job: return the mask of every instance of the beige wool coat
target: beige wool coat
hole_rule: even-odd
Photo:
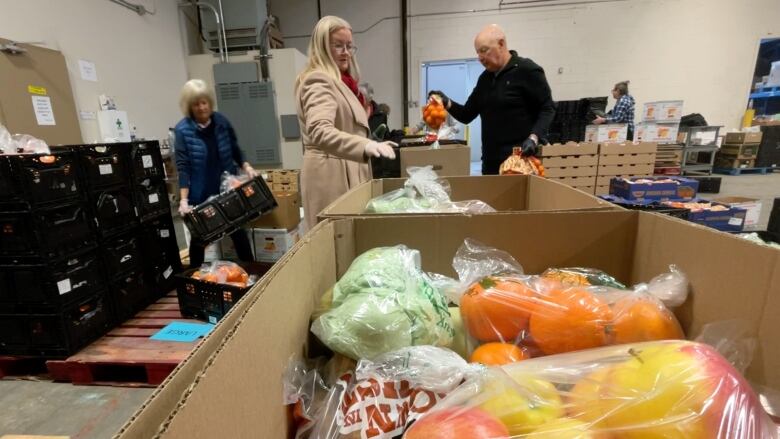
[[[365,146],[368,142],[369,127],[366,112],[353,92],[340,80],[335,80],[323,72],[314,71],[303,78],[299,86],[297,111],[302,134],[304,148],[303,163],[301,173],[301,191],[306,222],[310,228],[317,224],[317,214],[350,189],[366,181],[371,179],[371,171],[364,153]]]

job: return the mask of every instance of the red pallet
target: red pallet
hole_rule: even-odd
[[[56,381],[62,381],[85,385],[105,385],[139,387],[153,387],[158,385],[169,375],[172,370],[186,358],[198,342],[168,342],[153,340],[148,338],[173,321],[200,323],[194,320],[185,319],[180,316],[176,293],[170,293],[165,297],[159,300],[81,351],[65,360],[50,360],[46,364],[50,374]]]
[[[17,376],[21,377],[28,376],[37,376],[46,373],[45,359],[37,357],[35,357],[0,356],[0,379],[10,376]]]

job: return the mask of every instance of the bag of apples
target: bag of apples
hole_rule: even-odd
[[[540,275],[525,275],[521,266],[507,253],[484,246],[473,240],[467,240],[455,256],[453,265],[465,290],[458,296],[449,298],[459,304],[460,315],[466,331],[469,360],[489,365],[500,365],[530,358],[570,352],[616,344],[684,338],[684,334],[675,316],[667,307],[682,305],[687,296],[688,284],[687,278],[675,268],[645,284],[641,284],[629,289],[610,276],[598,270],[582,268],[559,268],[549,269]]]
[[[623,438],[752,439],[778,438],[777,428],[763,409],[759,400],[743,376],[711,346],[689,341],[658,341],[611,346],[529,360],[503,366],[488,368],[484,373],[465,382],[414,423],[404,435],[404,439],[507,438],[551,439]]]

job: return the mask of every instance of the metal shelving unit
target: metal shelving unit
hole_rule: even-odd
[[[683,175],[711,175],[716,155],[719,148],[717,144],[718,135],[721,126],[704,126],[702,127],[689,127],[680,133],[685,139],[682,150],[683,156],[681,163],[681,170]],[[701,154],[708,155],[704,161],[700,159]]]

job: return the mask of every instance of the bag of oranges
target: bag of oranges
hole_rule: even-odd
[[[684,338],[684,334],[675,316],[664,304],[665,299],[671,305],[678,305],[685,301],[688,285],[687,278],[675,268],[650,282],[627,289],[607,274],[597,270],[580,268],[548,270],[541,275],[526,275],[510,255],[468,239],[455,256],[453,265],[460,278],[463,294],[450,299],[459,303],[460,312],[467,335],[467,343],[471,361],[494,365],[499,365],[534,357],[565,353],[615,344]]]
[[[470,378],[419,418],[404,434],[403,439],[443,439],[466,438],[522,439],[657,438],[760,439],[778,437],[778,429],[762,406],[761,401],[741,373],[710,345],[690,341],[674,340],[618,345],[528,360],[498,367],[490,367]]]
[[[499,169],[499,175],[532,175],[545,176],[545,169],[540,160],[533,156],[522,156],[522,148],[518,147],[513,147],[513,154],[502,163]]]
[[[434,94],[429,99],[427,104],[423,107],[422,111],[423,121],[434,131],[438,131],[447,119],[447,112],[440,97]]]
[[[248,273],[241,267],[234,262],[224,261],[213,261],[215,262],[203,264],[200,269],[194,272],[190,277],[208,282],[232,285],[244,288],[253,284],[256,280],[254,276],[250,277]]]

